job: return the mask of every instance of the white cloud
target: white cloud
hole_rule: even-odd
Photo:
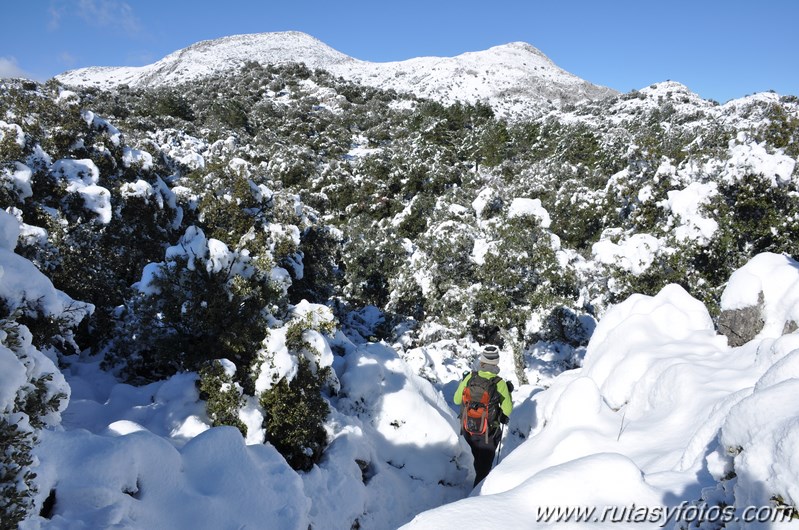
[[[12,57],[0,57],[0,78],[16,78],[20,77],[27,78],[32,78],[33,76],[22,69],[18,66],[16,60]]]
[[[75,65],[77,61],[73,55],[65,51],[63,51],[57,55],[61,63],[69,67],[71,67]]]
[[[113,27],[120,28],[126,32],[131,33],[137,33],[141,31],[142,27],[132,8],[127,2],[120,0],[78,0],[78,15],[87,22],[93,25],[103,27]]]

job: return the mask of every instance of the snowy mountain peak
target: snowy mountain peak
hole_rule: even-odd
[[[517,41],[492,47],[487,51],[506,51],[509,53],[523,53],[532,54],[538,56],[547,62],[554,65],[550,59],[545,54],[535,47],[528,43],[521,41]]]
[[[334,65],[355,61],[307,34],[294,31],[235,35],[212,40],[201,41],[170,54],[153,64],[140,67],[93,67],[70,71],[55,77],[66,84],[89,85],[108,88],[121,84],[135,86],[155,86],[185,82],[237,69],[250,60],[265,64],[283,64],[291,62],[301,62],[312,68],[328,68]]]
[[[217,39],[201,41],[191,45],[168,56],[161,61],[194,60],[205,58],[221,59],[223,63],[233,60],[254,60],[260,62],[278,63],[289,62],[304,62],[310,67],[321,67],[332,63],[351,61],[352,59],[328,46],[319,40],[305,33],[294,31],[266,33],[234,35]]]
[[[265,64],[305,63],[307,67],[323,69],[354,82],[383,89],[392,89],[449,103],[457,100],[470,103],[487,102],[501,115],[525,116],[566,103],[589,99],[600,99],[612,95],[616,91],[589,83],[563,70],[532,45],[522,42],[514,42],[481,51],[464,53],[455,57],[425,57],[393,62],[378,63],[359,60],[337,51],[315,38],[302,32],[282,32],[235,35],[213,40],[202,41],[172,53],[153,64],[140,67],[93,67],[69,71],[55,77],[66,85],[83,85],[109,88],[122,84],[134,86],[153,86],[176,84],[236,70],[249,61]]]

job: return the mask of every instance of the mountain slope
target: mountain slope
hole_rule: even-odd
[[[94,67],[67,71],[56,78],[66,84],[108,88],[123,84],[149,87],[187,82],[227,71],[237,70],[250,60],[265,64],[305,63],[310,68],[320,68],[352,81],[382,89],[393,89],[449,103],[458,100],[472,103],[480,101],[487,102],[500,114],[526,115],[566,103],[599,99],[612,95],[615,91],[589,83],[559,68],[541,52],[529,44],[518,42],[495,47],[479,52],[470,52],[454,57],[425,57],[396,62],[376,63],[358,60],[341,53],[309,35],[298,32],[278,32],[229,36],[221,39],[200,42],[173,53],[153,64],[141,67]]]
[[[334,50],[315,38],[299,32],[274,33],[230,36],[214,40],[202,41],[177,51],[150,65],[139,67],[92,67],[70,71],[55,77],[66,84],[93,86],[108,88],[121,84],[146,87],[186,82],[239,68],[249,61],[256,61],[262,64],[284,64],[290,62],[302,62],[311,68],[330,68],[342,63],[353,64],[357,61]]]

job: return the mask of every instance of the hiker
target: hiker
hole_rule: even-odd
[[[486,477],[491,470],[496,451],[502,436],[501,424],[507,423],[513,407],[511,395],[513,385],[498,376],[499,348],[494,345],[486,345],[482,351],[477,370],[466,372],[454,395],[454,403],[461,406],[461,433],[465,438],[471,449],[474,459],[475,476],[474,487]]]

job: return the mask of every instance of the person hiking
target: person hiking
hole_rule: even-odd
[[[492,467],[497,447],[501,440],[502,433],[501,424],[507,424],[513,407],[511,395],[514,386],[499,376],[499,348],[494,345],[488,345],[483,348],[480,356],[478,369],[465,373],[453,397],[454,403],[461,406],[461,431],[472,451],[476,476],[474,482],[474,487],[487,476]]]

